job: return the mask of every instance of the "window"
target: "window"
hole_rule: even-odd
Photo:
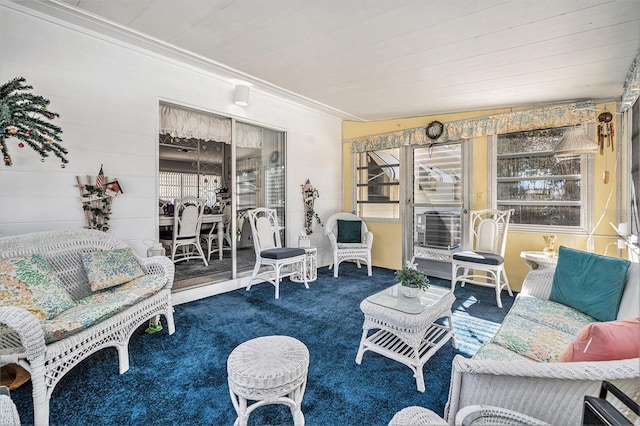
[[[356,202],[358,216],[365,217],[399,219],[399,148],[385,150],[364,152],[357,155],[356,180]]]
[[[511,218],[511,223],[516,226],[521,225],[555,226],[573,229],[588,229],[590,222],[590,210],[588,206],[588,170],[593,166],[587,155],[560,160],[555,157],[553,150],[568,128],[565,127],[498,135],[497,140],[496,182],[496,200],[498,209],[513,209],[514,213]]]
[[[216,191],[219,187],[220,177],[211,175],[199,175],[187,173],[171,172],[159,171],[159,197],[161,200],[173,202],[174,199],[190,196],[207,199],[207,206],[212,207],[216,202]]]

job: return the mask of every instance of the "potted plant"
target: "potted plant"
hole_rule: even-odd
[[[408,261],[405,267],[400,270],[395,272],[395,278],[401,282],[401,292],[408,297],[416,297],[421,290],[425,291],[429,288],[430,282],[426,274],[417,268],[417,264],[414,264]]]

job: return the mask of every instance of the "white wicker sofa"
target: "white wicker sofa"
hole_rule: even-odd
[[[452,425],[459,410],[469,405],[490,405],[512,410],[555,425],[581,425],[584,395],[598,396],[602,381],[607,379],[636,401],[640,401],[640,358],[611,361],[571,362],[554,362],[568,345],[567,336],[577,335],[583,320],[569,312],[565,320],[557,321],[552,318],[557,309],[550,307],[549,299],[555,269],[531,271],[527,276],[522,289],[497,334],[470,359],[457,355],[453,360],[449,398],[445,408],[444,418]],[[617,319],[628,319],[640,317],[640,266],[634,262],[627,270],[624,290]],[[521,355],[516,348],[509,346],[510,342],[516,346],[530,338],[535,339],[537,334],[541,341],[533,344],[529,339],[529,347],[535,347],[538,353],[549,359],[536,360]],[[529,331],[521,327],[516,331],[511,325],[520,316],[532,321],[526,324],[534,324]],[[564,335],[565,339],[554,340],[556,335]],[[553,323],[545,330],[545,322]],[[547,347],[539,347],[537,343]]]
[[[175,332],[171,296],[174,274],[174,264],[166,257],[139,258],[131,253],[128,258],[137,260],[142,270],[142,275],[126,283],[96,291],[92,291],[81,256],[117,251],[129,248],[125,243],[106,233],[93,230],[65,230],[34,233],[0,238],[0,259],[6,263],[21,259],[45,259],[59,289],[62,285],[71,297],[73,306],[44,321],[29,310],[16,306],[0,306],[0,364],[17,363],[30,372],[33,389],[34,423],[38,425],[47,425],[49,421],[49,401],[56,385],[67,372],[94,352],[107,347],[115,347],[118,351],[120,375],[129,369],[128,344],[132,333],[147,321],[159,315],[165,316],[169,335]]]

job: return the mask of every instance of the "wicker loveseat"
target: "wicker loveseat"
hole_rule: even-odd
[[[125,243],[104,232],[92,230],[66,230],[43,232],[0,238],[0,263],[3,269],[3,302],[0,307],[0,364],[17,363],[30,372],[33,389],[34,424],[45,425],[49,423],[49,401],[56,385],[67,372],[94,352],[107,347],[115,347],[118,352],[120,374],[129,369],[128,345],[131,335],[137,328],[158,315],[165,316],[169,335],[175,331],[171,298],[174,270],[172,262],[167,257],[137,258]],[[92,290],[93,283],[85,270],[85,258],[117,252],[127,252],[139,275],[135,279],[103,289]],[[52,292],[38,283],[50,277],[57,293],[61,289],[72,305],[50,318],[43,319],[29,307],[7,306],[7,297],[13,297],[25,288],[34,290],[28,300],[45,300],[44,304],[52,303],[46,292]],[[45,264],[45,275],[41,271],[23,272],[30,261]],[[23,282],[11,275],[12,269],[22,272]],[[22,288],[18,292],[10,286],[14,284]]]
[[[531,271],[526,278],[521,291],[496,335],[488,342],[470,359],[457,354],[453,361],[449,396],[444,415],[449,424],[453,425],[456,414],[464,407],[474,405],[490,405],[512,410],[555,425],[581,425],[584,395],[598,396],[602,381],[607,379],[636,401],[640,401],[640,357],[611,361],[557,362],[559,357],[578,334],[583,326],[593,319],[571,308],[549,301],[555,269]],[[640,279],[639,264],[633,263],[627,270],[617,320],[623,320],[640,317]]]

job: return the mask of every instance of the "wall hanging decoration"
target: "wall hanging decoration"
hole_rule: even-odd
[[[305,208],[305,229],[306,235],[311,235],[313,232],[313,224],[314,218],[320,226],[322,224],[321,219],[314,210],[314,203],[315,199],[319,198],[319,192],[313,187],[308,178],[306,182],[302,187],[303,200]]]
[[[39,154],[43,163],[51,152],[61,160],[60,168],[64,168],[68,161],[65,156],[69,152],[60,145],[61,139],[59,135],[62,131],[61,128],[47,121],[55,119],[59,114],[49,111],[47,107],[50,101],[41,96],[28,93],[33,87],[26,84],[24,78],[18,77],[0,86],[0,149],[2,153],[5,166],[11,166],[13,162],[7,146],[7,138],[13,137],[19,140],[18,149],[28,146]]]
[[[104,174],[102,164],[100,170],[94,181],[91,176],[86,176],[83,183],[80,176],[76,176],[76,186],[79,190],[80,194],[80,198],[85,216],[85,228],[90,229],[95,229],[106,232],[110,227],[109,223],[113,198],[119,193],[122,193],[121,185],[115,180],[105,184],[108,179]]]
[[[613,114],[605,108],[603,112],[598,115],[598,143],[600,151],[600,155],[603,155],[605,146],[608,148],[610,147],[612,152],[614,149],[614,137]]]
[[[444,129],[444,124],[436,120],[429,123],[427,127],[425,128],[426,136],[432,140],[435,140],[439,138],[442,134]]]

